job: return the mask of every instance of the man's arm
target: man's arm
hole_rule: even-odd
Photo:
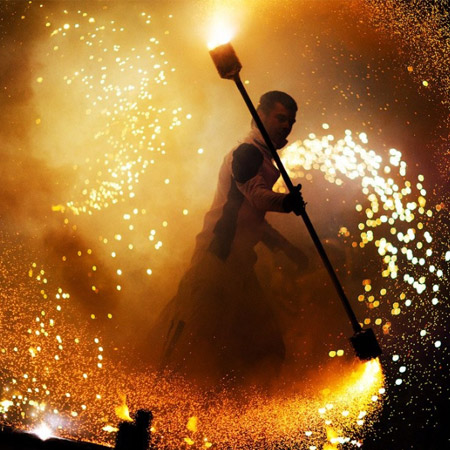
[[[283,203],[287,195],[274,192],[268,184],[261,173],[264,158],[260,150],[252,144],[242,144],[233,152],[232,167],[232,173],[238,188],[249,202],[253,206],[257,209],[264,211],[288,212],[285,208]]]

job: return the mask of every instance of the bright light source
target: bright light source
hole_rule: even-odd
[[[52,431],[52,429],[45,423],[41,423],[39,426],[31,430],[31,433],[34,434],[44,441],[52,437],[53,436]]]
[[[208,49],[211,50],[219,46],[227,43],[231,41],[235,33],[235,30],[232,24],[233,22],[230,16],[223,12],[218,12],[213,18],[210,22],[210,26],[208,32]]]

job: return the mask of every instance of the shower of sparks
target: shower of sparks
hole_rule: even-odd
[[[52,211],[63,215],[65,227],[79,233],[78,226],[98,226],[85,217],[103,213],[102,219],[109,214],[116,227],[99,229],[98,241],[106,248],[114,265],[115,291],[120,294],[127,286],[127,276],[130,270],[129,255],[136,251],[160,250],[163,245],[161,236],[169,223],[165,216],[150,228],[147,224],[152,213],[148,209],[149,201],[157,210],[155,194],[159,198],[163,189],[168,189],[171,179],[167,176],[161,179],[161,171],[154,168],[164,161],[171,132],[182,125],[182,121],[192,119],[192,114],[183,112],[183,108],[175,104],[176,98],[169,90],[170,77],[176,69],[169,62],[158,35],[167,36],[171,31],[155,29],[151,14],[136,10],[132,24],[79,10],[66,9],[45,17],[45,27],[49,37],[41,51],[47,55],[48,60],[35,80],[35,94],[41,109],[38,125],[42,127],[51,120],[54,111],[48,107],[48,99],[56,89],[64,95],[71,107],[75,103],[83,119],[77,127],[88,130],[80,142],[75,137],[72,151],[67,156],[65,146],[55,159],[71,163],[76,181],[70,188],[69,197],[65,202],[52,205]],[[103,269],[95,260],[89,267],[92,291],[97,294],[103,290],[95,281]],[[143,176],[154,178],[154,189],[151,193],[138,186]],[[137,269],[147,277],[153,274],[153,269],[149,265]],[[136,40],[133,34],[138,29],[143,37]],[[88,248],[88,255],[95,255],[99,250]],[[178,213],[187,217],[189,210],[185,208]],[[77,255],[85,254],[86,249],[79,249]],[[68,255],[62,254],[62,261],[68,261]],[[54,66],[64,68],[55,73]],[[74,53],[77,57],[67,62]]]
[[[96,325],[98,314],[80,311],[73,293],[58,281],[57,276],[30,254],[15,267],[19,274],[8,272],[7,278],[20,278],[20,272],[27,275],[29,281],[10,295],[10,338],[2,344],[2,415],[4,421],[30,430],[45,429],[55,435],[112,444],[120,420],[130,420],[130,413],[144,407],[155,411],[154,439],[168,448],[177,448],[181,445],[220,448],[229,445],[240,449],[259,441],[269,448],[282,448],[307,441],[310,449],[321,447],[323,442],[352,442],[355,446],[375,418],[382,404],[383,376],[378,361],[345,368],[345,382],[335,379],[317,392],[287,396],[281,394],[269,399],[259,391],[240,400],[233,400],[226,391],[219,395],[207,407],[203,393],[181,381],[170,378],[156,380],[154,374],[141,372],[130,375],[130,368],[113,362],[111,351]],[[121,255],[137,245],[130,237],[144,231],[132,222],[136,216],[146,214],[134,192],[141,177],[167,153],[164,134],[181,124],[181,106],[168,110],[161,106],[161,97],[168,82],[166,71],[172,71],[157,38],[151,36],[142,48],[128,44],[127,28],[114,20],[101,19],[85,12],[65,10],[62,15],[47,19],[50,67],[76,49],[77,57],[72,68],[64,73],[36,75],[36,95],[45,97],[46,83],[79,98],[86,115],[97,124],[97,131],[87,140],[94,156],[80,162],[74,154],[74,169],[80,181],[73,189],[73,200],[52,206],[54,214],[65,216],[62,227],[77,236],[83,225],[72,224],[77,216],[84,215],[93,217],[113,208],[121,210],[122,224],[110,235],[103,231],[98,241],[108,246],[116,278],[115,289],[120,293],[127,279],[127,271],[121,263]],[[69,254],[61,249],[60,259],[63,265],[78,257],[80,267],[87,267],[94,295],[105,289],[96,282],[97,274],[106,269],[95,257],[98,250],[80,247]],[[145,230],[146,240],[157,250],[163,246],[156,229]],[[141,12],[138,19],[151,35],[152,17]],[[38,125],[46,124],[44,109]],[[21,298],[27,298],[27,309],[21,307]],[[182,216],[189,214],[185,207]],[[171,183],[166,177],[163,184]]]
[[[15,291],[9,295],[10,336],[2,345],[2,393],[0,412],[3,421],[39,434],[81,439],[107,444],[113,444],[119,421],[130,420],[129,412],[142,408],[152,409],[156,413],[152,431],[154,442],[169,449],[178,449],[181,444],[220,448],[247,448],[255,443],[261,443],[266,448],[290,448],[294,445],[307,443],[309,448],[320,448],[324,442],[346,442],[358,447],[365,432],[376,418],[381,408],[384,391],[383,375],[378,361],[363,363],[357,362],[339,369],[342,373],[333,376],[316,391],[287,394],[282,389],[279,394],[268,397],[262,392],[253,391],[235,399],[226,390],[218,394],[207,394],[181,380],[170,376],[158,377],[151,373],[133,372],[131,368],[111,360],[101,337],[90,338],[93,332],[73,303],[70,294],[57,286],[45,270],[31,263],[27,272],[23,260],[16,266],[17,274],[10,269],[4,275],[15,282]],[[32,281],[25,286],[19,282],[22,273]],[[23,298],[27,298],[27,309],[23,309]]]
[[[440,294],[444,280],[445,255],[433,245],[434,238],[428,225],[435,214],[439,214],[444,204],[427,205],[424,175],[419,174],[416,181],[407,180],[407,164],[402,158],[401,152],[393,148],[389,149],[389,163],[384,163],[383,158],[374,151],[367,149],[368,136],[361,132],[355,140],[352,131],[346,130],[344,139],[336,139],[331,133],[319,139],[312,133],[308,139],[291,144],[283,153],[283,159],[292,176],[298,178],[312,179],[314,171],[321,171],[326,180],[339,186],[344,185],[345,179],[359,182],[363,197],[355,205],[356,211],[364,217],[354,231],[342,226],[338,233],[354,248],[374,247],[380,261],[380,272],[371,279],[362,280],[363,289],[357,300],[366,303],[368,310],[375,318],[369,316],[364,319],[364,324],[376,324],[387,335],[392,325],[390,317],[382,317],[380,305],[390,304],[390,316],[398,316],[402,312],[413,311],[426,304],[432,312],[442,301]],[[329,125],[324,123],[323,128],[328,129]],[[426,334],[434,334],[430,329]],[[429,336],[430,344],[433,338]]]
[[[340,374],[310,386],[308,392],[282,392],[269,396],[257,391],[235,400],[226,391],[212,397],[178,379],[133,370],[124,363],[120,364],[98,324],[99,313],[81,311],[72,290],[58,279],[59,271],[42,263],[39,254],[19,248],[11,235],[0,234],[0,273],[2,280],[0,322],[7,335],[1,339],[0,412],[1,421],[35,432],[113,444],[119,423],[140,408],[151,409],[155,415],[152,431],[155,443],[165,448],[248,448],[252,447],[326,449],[344,445],[360,448],[365,433],[376,420],[384,401],[386,385],[379,361],[346,363],[341,350],[329,352],[330,365]],[[137,248],[143,240],[157,252],[163,245],[162,231],[169,225],[165,217],[156,225],[143,229],[136,219],[149,213],[151,203],[137,194],[140,180],[167,155],[169,133],[191,117],[178,105],[166,105],[165,91],[175,70],[166,57],[161,37],[153,30],[153,16],[139,11],[134,20],[145,32],[146,39],[132,39],[133,29],[128,25],[79,10],[68,9],[44,18],[42,24],[48,31],[48,67],[63,66],[65,71],[35,73],[35,96],[45,98],[48,88],[78,100],[85,115],[96,127],[82,145],[88,144],[90,157],[69,157],[77,180],[69,199],[53,205],[54,216],[64,217],[62,227],[80,236],[84,218],[114,211],[115,231],[101,230],[98,240],[109,253],[108,264],[95,261],[97,249],[79,248],[71,256],[61,250],[60,259],[64,265],[74,257],[91,282],[90,290],[95,294],[109,288],[121,294],[127,291],[129,270],[122,255]],[[337,188],[356,185],[355,211],[360,220],[356,228],[344,223],[336,233],[356,254],[379,260],[379,273],[372,267],[369,278],[360,279],[360,294],[351,301],[358,302],[364,312],[363,325],[373,325],[392,364],[399,369],[390,389],[415,383],[415,373],[424,369],[419,361],[409,356],[423,347],[427,353],[447,351],[443,292],[450,252],[437,243],[439,237],[433,223],[446,207],[441,203],[429,204],[424,175],[410,176],[401,152],[391,148],[387,158],[368,148],[368,136],[347,131],[343,138],[313,135],[286,148],[282,157],[293,178],[309,180],[323,178]],[[114,267],[114,285],[101,287],[95,278],[110,264]],[[407,325],[413,332],[404,334],[404,340],[387,347],[387,340]],[[38,127],[46,126],[46,110],[35,120]],[[106,326],[114,326],[113,313],[106,312]],[[170,178],[163,176],[162,188],[170,184]],[[153,269],[145,266],[143,273],[151,276]],[[419,63],[414,62],[413,74],[419,73]],[[431,75],[421,85],[429,89]],[[179,216],[187,216],[190,210],[183,208]],[[66,61],[76,53],[71,65]]]
[[[253,391],[235,400],[226,389],[220,394],[207,394],[181,380],[170,376],[158,377],[151,373],[137,372],[123,364],[112,361],[101,337],[90,338],[93,332],[73,303],[70,295],[56,285],[47,272],[32,262],[26,275],[32,282],[25,285],[18,282],[25,267],[23,262],[16,267],[18,274],[9,269],[5,275],[16,282],[15,292],[9,295],[10,305],[6,315],[11,316],[10,325],[11,333],[2,346],[2,393],[0,412],[3,421],[39,434],[81,439],[107,444],[113,444],[119,421],[130,420],[129,412],[142,408],[152,409],[156,413],[153,428],[153,440],[165,448],[176,449],[184,443],[189,446],[224,448],[246,448],[253,443],[262,443],[267,448],[289,448],[293,445],[308,443],[308,448],[320,448],[324,442],[348,442],[357,447],[361,444],[361,437],[377,416],[381,408],[384,391],[383,375],[378,360],[365,363],[356,362],[346,367],[338,367],[343,372],[333,376],[316,391],[287,394],[281,390],[279,394],[268,397],[262,392]],[[23,309],[23,298],[27,298],[27,309]]]
[[[356,299],[365,305],[366,315],[362,321],[364,325],[376,325],[375,334],[387,336],[380,341],[385,353],[391,352],[392,363],[398,366],[398,374],[392,381],[397,388],[405,384],[411,386],[417,383],[422,372],[431,374],[433,369],[419,358],[414,358],[410,355],[440,351],[447,345],[444,335],[447,320],[445,292],[448,279],[448,235],[444,229],[440,230],[442,236],[437,238],[434,223],[438,222],[440,214],[445,213],[445,204],[441,202],[431,204],[427,200],[426,179],[421,173],[415,180],[408,179],[407,166],[400,151],[391,147],[386,163],[383,158],[368,146],[368,137],[365,132],[356,135],[347,129],[344,138],[336,139],[331,133],[320,138],[311,133],[307,139],[293,143],[283,151],[283,160],[293,178],[311,180],[318,174],[337,186],[359,185],[360,194],[355,194],[355,210],[362,217],[354,230],[344,225],[338,230],[338,234],[354,251],[363,252],[371,266],[370,273],[371,277],[361,280],[361,290]],[[403,338],[387,348],[388,338],[397,332],[403,333]],[[409,319],[408,332],[405,332],[405,316]],[[374,267],[374,262],[378,258],[379,272]],[[323,128],[329,132],[330,125],[323,123]],[[328,356],[337,356],[333,350]],[[357,260],[364,260],[361,255]]]
[[[84,107],[84,114],[97,123],[97,129],[87,142],[91,149],[92,156],[87,157],[83,163],[74,165],[74,169],[79,172],[80,182],[75,188],[74,199],[62,205],[55,205],[54,210],[63,211],[67,208],[76,214],[93,212],[135,197],[135,190],[141,176],[166,153],[164,136],[176,127],[180,126],[182,118],[191,118],[190,114],[183,114],[181,107],[177,106],[170,109],[159,106],[171,73],[175,71],[167,59],[158,38],[152,36],[152,17],[144,12],[137,15],[136,20],[144,38],[137,43],[134,39],[130,45],[129,35],[131,31],[117,21],[92,16],[86,12],[64,10],[63,16],[54,18],[46,22],[50,38],[52,65],[67,58],[67,53],[78,55],[74,66],[65,73],[59,73],[48,80],[43,75],[36,78],[37,90],[46,88],[46,83],[51,83],[53,90],[56,86],[63,92],[67,90],[78,98],[78,102]],[[81,194],[82,200],[78,200],[77,189]]]
[[[357,203],[355,209],[366,217],[358,224],[359,236],[351,243],[352,247],[375,246],[382,262],[381,277],[395,279],[402,274],[403,281],[412,286],[413,295],[422,294],[428,288],[433,298],[438,297],[444,273],[439,262],[444,256],[434,254],[432,244],[433,238],[426,225],[432,217],[442,209],[443,205],[437,205],[433,208],[427,206],[423,175],[419,175],[416,183],[406,179],[406,162],[402,160],[401,152],[392,148],[389,152],[389,164],[383,164],[382,158],[373,151],[362,147],[368,143],[366,133],[359,134],[358,142],[354,142],[351,130],[347,130],[345,138],[337,140],[331,134],[319,139],[312,133],[303,143],[299,142],[288,147],[284,154],[287,165],[294,176],[305,177],[304,171],[319,170],[323,172],[326,180],[339,186],[343,184],[343,177],[351,180],[360,179],[361,190],[365,197],[365,202]],[[377,308],[383,296],[392,294],[382,287],[378,293],[372,290],[371,280],[363,280],[364,292],[358,300],[372,302],[372,308]],[[403,306],[398,302],[393,302],[392,315],[398,315],[403,307],[411,307],[413,300],[405,298],[412,288],[408,288],[400,296]],[[347,238],[351,235],[347,227],[341,227],[339,234]],[[440,301],[434,298],[433,306]],[[370,319],[366,318],[364,323],[370,323]],[[381,325],[381,321],[376,321],[376,325]],[[313,178],[310,173],[306,177]]]

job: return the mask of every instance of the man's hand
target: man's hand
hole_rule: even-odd
[[[301,215],[304,210],[305,205],[300,191],[302,187],[300,183],[299,185],[295,186],[293,191],[286,195],[283,201],[282,205],[285,212],[294,212],[297,216]]]

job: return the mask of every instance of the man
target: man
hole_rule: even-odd
[[[306,266],[306,259],[303,253],[291,244],[264,220],[267,211],[284,213],[294,211],[299,214],[298,195],[275,193],[272,188],[279,176],[279,171],[274,165],[270,152],[256,126],[253,122],[251,133],[239,146],[226,155],[220,170],[218,183],[212,206],[205,216],[203,228],[197,237],[196,246],[190,268],[181,280],[178,292],[160,316],[152,333],[153,344],[163,343],[159,363],[161,368],[170,368],[200,382],[214,383],[228,376],[248,381],[263,375],[267,379],[277,373],[284,359],[285,349],[280,329],[254,271],[254,265],[257,259],[254,247],[260,240],[272,250],[282,250],[300,265]],[[297,106],[293,98],[281,91],[270,91],[263,95],[257,108],[258,113],[276,149],[283,147],[295,121]]]

